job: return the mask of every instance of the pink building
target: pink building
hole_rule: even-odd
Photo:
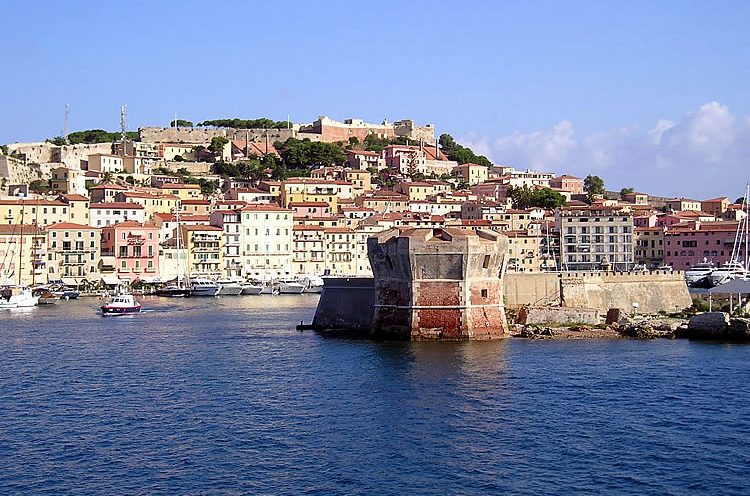
[[[143,224],[133,221],[125,221],[102,229],[102,242],[101,242],[103,262],[105,257],[114,258],[112,265],[117,276],[121,280],[133,281],[137,279],[153,279],[159,277],[159,228],[153,224]]]
[[[665,253],[664,262],[677,270],[686,270],[705,259],[718,265],[729,260],[732,254],[737,226],[737,222],[712,222],[704,223],[696,222],[689,227],[668,229],[665,235]],[[744,244],[740,246],[740,252],[744,251]]]
[[[584,180],[574,176],[568,175],[560,175],[562,176],[555,177],[550,180],[550,187],[559,189],[574,194],[579,195],[584,193]]]

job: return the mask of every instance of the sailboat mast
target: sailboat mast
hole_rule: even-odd
[[[749,206],[750,198],[750,183],[746,184],[746,188],[744,200],[745,213],[744,224],[745,228],[744,251],[744,255],[745,269],[750,271],[750,261],[748,256],[750,253],[750,204]]]
[[[182,202],[178,201],[175,215],[176,225],[177,225],[176,232],[176,243],[177,251],[176,249],[177,263],[177,284],[178,288],[181,287],[181,232],[179,216],[180,211]]]
[[[19,254],[18,277],[18,286],[21,287],[22,266],[23,244],[23,234],[25,208],[25,204],[22,199],[21,208],[21,223],[20,227],[19,250]]]

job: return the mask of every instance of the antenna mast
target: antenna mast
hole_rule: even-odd
[[[126,148],[127,128],[127,105],[122,105],[120,109],[120,124],[121,132],[122,152],[122,156],[126,155],[125,146]]]
[[[69,124],[70,108],[70,104],[66,104],[64,114],[64,122],[62,134],[65,144],[68,145],[70,144],[68,134],[69,136]]]

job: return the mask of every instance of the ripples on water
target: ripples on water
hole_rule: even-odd
[[[97,494],[584,494],[749,494],[745,473],[750,465],[750,346],[690,343],[686,341],[506,341],[475,343],[384,343],[324,339],[313,333],[293,331],[295,323],[312,318],[317,297],[299,296],[172,300],[146,298],[142,315],[105,318],[94,315],[98,300],[84,300],[0,315],[0,493]]]

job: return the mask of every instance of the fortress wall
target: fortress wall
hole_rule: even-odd
[[[584,273],[573,276],[562,275],[562,307],[585,307],[594,308],[604,313],[610,308],[619,308],[627,312],[633,312],[633,302],[638,304],[637,313],[676,312],[690,306],[692,301],[682,272],[653,272],[647,273],[614,274],[610,273]]]

